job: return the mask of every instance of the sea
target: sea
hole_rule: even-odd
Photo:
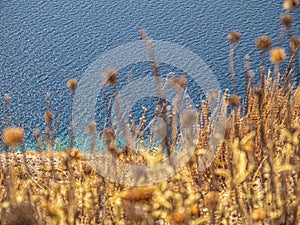
[[[200,101],[210,80],[214,81],[222,92],[227,88],[233,93],[233,87],[229,70],[229,43],[226,38],[229,31],[235,30],[241,33],[240,42],[234,46],[235,69],[238,93],[243,95],[245,78],[244,65],[244,58],[247,53],[250,57],[250,65],[257,81],[260,61],[260,53],[255,47],[255,39],[261,35],[269,35],[273,40],[273,46],[278,46],[281,27],[279,18],[284,12],[282,1],[276,0],[174,0],[170,1],[164,0],[157,1],[151,0],[113,0],[109,1],[99,0],[75,0],[71,1],[49,0],[0,0],[0,127],[2,131],[6,125],[5,94],[11,96],[8,115],[9,125],[24,127],[26,135],[26,148],[34,148],[33,130],[37,128],[44,132],[46,125],[43,116],[48,107],[54,114],[53,128],[55,132],[55,139],[59,145],[68,145],[68,135],[72,114],[72,93],[66,86],[68,79],[77,78],[79,87],[93,90],[85,95],[81,91],[81,96],[87,104],[75,104],[75,108],[85,116],[84,112],[91,110],[101,132],[107,125],[114,126],[114,121],[107,121],[108,102],[113,105],[115,90],[121,93],[123,89],[134,91],[134,96],[119,100],[125,112],[133,115],[137,123],[143,112],[143,107],[147,108],[147,118],[153,114],[158,96],[148,94],[157,86],[150,85],[153,75],[151,69],[151,53],[147,62],[144,57],[147,53],[147,46],[141,54],[143,42],[140,31],[145,30],[154,47],[159,45],[161,49],[152,48],[153,56],[159,59],[162,84],[166,84],[166,77],[185,75],[188,79],[187,92],[195,104]],[[101,75],[106,67],[118,67],[118,77],[117,88],[107,87],[101,83]],[[291,30],[294,35],[300,36],[300,7],[292,13],[294,20]],[[200,70],[198,79],[190,72],[200,65],[209,75]],[[168,61],[167,51],[175,59]],[[83,83],[87,78],[91,78],[89,83]],[[287,46],[287,35],[283,46]],[[274,68],[267,62],[267,68]],[[127,84],[139,83],[132,87]],[[47,92],[50,97],[46,98]],[[132,104],[131,98],[135,99]]]

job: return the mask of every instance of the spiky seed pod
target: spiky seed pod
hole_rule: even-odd
[[[275,64],[279,64],[283,62],[285,60],[286,56],[285,50],[282,48],[276,48],[272,49],[270,54],[271,54],[270,58],[271,62],[273,62]]]
[[[117,85],[116,84],[118,74],[117,70],[113,69],[108,69],[107,71],[101,74],[101,79],[103,84],[109,84],[113,86]]]
[[[290,27],[292,23],[293,19],[293,16],[288,13],[283,15],[280,17],[281,24],[286,27]]]
[[[44,119],[47,124],[51,124],[51,123],[53,119],[53,112],[48,110],[49,111],[46,111],[44,115]]]
[[[74,92],[76,90],[77,84],[77,79],[72,79],[68,80],[67,84],[67,88]]]
[[[283,5],[283,7],[284,9],[289,11],[295,9],[299,6],[300,3],[299,0],[284,0]]]
[[[300,37],[293,37],[290,39],[290,43],[289,43],[291,51],[295,53],[300,47]]]
[[[228,34],[227,38],[231,43],[232,44],[237,44],[235,43],[239,42],[240,38],[241,38],[241,34],[239,32],[235,31],[230,31]]]
[[[263,208],[259,208],[254,210],[253,209],[252,218],[254,221],[263,221],[266,217],[266,212]]]
[[[240,103],[240,97],[236,95],[231,95],[230,97],[229,95],[228,102],[231,107],[235,107],[239,105]]]
[[[2,134],[2,139],[5,145],[12,147],[15,147],[23,143],[24,135],[24,130],[22,128],[18,127],[7,127],[9,128],[5,128]]]
[[[256,39],[256,46],[259,50],[266,51],[270,50],[272,46],[272,39],[269,37],[265,35],[261,36]]]

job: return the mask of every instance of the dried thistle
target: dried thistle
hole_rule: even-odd
[[[232,44],[237,44],[235,43],[239,42],[240,38],[241,38],[241,34],[239,32],[235,31],[230,31],[228,34],[227,38],[231,43]]]
[[[290,40],[289,46],[290,46],[291,51],[295,53],[296,52],[297,52],[300,47],[300,37],[292,37]]]
[[[69,80],[68,80],[67,84],[67,88],[71,90],[73,92],[75,92],[77,85],[77,79],[71,79]]]
[[[271,49],[272,45],[272,39],[269,37],[265,35],[261,36],[256,39],[256,47],[261,50],[263,51],[267,51]]]
[[[49,110],[47,110],[44,115],[44,119],[47,124],[51,124],[51,123],[53,119],[53,112]]]
[[[293,16],[288,13],[283,15],[280,17],[281,24],[286,27],[290,27],[292,23],[293,19]]]
[[[299,6],[300,3],[299,0],[284,0],[283,5],[283,7],[284,9],[289,11],[295,9]]]
[[[229,105],[233,108],[239,105],[240,103],[240,97],[236,95],[231,95],[230,97],[229,95],[228,101]]]
[[[7,127],[9,128],[5,128],[2,134],[2,139],[5,145],[12,147],[15,147],[22,144],[23,143],[24,135],[24,130],[22,128],[18,127]]]
[[[101,79],[103,84],[110,84],[111,86],[115,86],[116,84],[118,74],[117,70],[113,69],[108,69],[107,71],[101,74]]]
[[[285,59],[286,57],[285,50],[282,48],[276,48],[272,49],[270,54],[271,54],[270,58],[271,62],[275,63],[273,64],[278,64],[282,63]]]

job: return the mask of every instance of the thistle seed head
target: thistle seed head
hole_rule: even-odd
[[[101,79],[103,84],[108,84],[112,86],[115,86],[116,84],[118,74],[117,70],[113,69],[108,69],[107,71],[101,74]]]
[[[280,17],[281,24],[286,27],[290,27],[292,23],[293,19],[293,16],[288,13],[283,15]]]
[[[272,39],[269,37],[265,35],[261,36],[256,39],[256,46],[259,50],[266,51],[270,50],[272,46]]]
[[[275,48],[271,50],[271,54],[270,58],[271,62],[275,63],[273,64],[278,64],[282,63],[285,59],[286,57],[285,50],[282,48]]]
[[[72,79],[68,80],[67,84],[67,88],[74,92],[76,90],[77,84],[77,79]]]
[[[240,38],[241,38],[241,34],[239,32],[235,31],[230,31],[228,34],[227,38],[231,43],[232,44],[237,44],[235,43],[239,42]]]
[[[12,147],[15,147],[23,143],[24,135],[24,130],[22,128],[18,127],[7,127],[9,128],[5,128],[2,134],[2,139],[5,145]]]

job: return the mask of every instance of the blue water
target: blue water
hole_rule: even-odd
[[[69,1],[47,0],[0,0],[0,90],[1,98],[0,111],[1,127],[4,127],[4,94],[12,95],[10,112],[11,116],[11,124],[23,126],[26,130],[27,139],[32,139],[32,130],[38,126],[42,131],[45,126],[43,119],[43,114],[45,110],[45,92],[51,92],[51,108],[56,115],[60,111],[60,125],[58,131],[58,136],[66,136],[68,126],[70,122],[71,94],[66,88],[67,79],[74,78],[80,79],[90,64],[106,52],[121,45],[140,40],[139,29],[146,29],[151,39],[172,42],[185,47],[200,56],[213,72],[218,79],[222,89],[232,88],[229,72],[228,59],[228,51],[229,47],[226,37],[229,30],[238,30],[242,35],[241,41],[236,47],[235,58],[238,87],[241,94],[244,86],[243,59],[245,54],[249,54],[251,58],[252,69],[257,73],[258,69],[259,54],[255,49],[254,43],[257,36],[265,34],[272,37],[276,46],[278,42],[280,29],[279,15],[283,13],[282,1],[252,0],[211,0],[203,1],[187,0],[159,1],[147,0],[115,1],[77,0]],[[300,36],[300,7],[293,13],[294,17],[293,34]],[[133,77],[138,76],[138,68],[131,70]],[[97,117],[98,123],[103,123],[103,115]],[[99,102],[99,109],[104,102],[100,95]],[[120,80],[127,81],[123,76]]]

